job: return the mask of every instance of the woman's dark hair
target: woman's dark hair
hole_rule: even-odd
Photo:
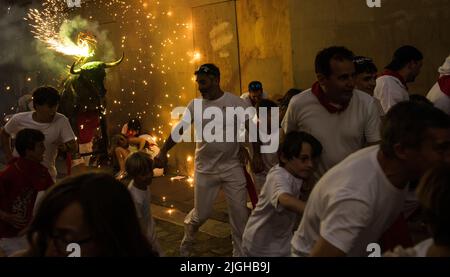
[[[33,95],[33,104],[35,108],[37,104],[39,106],[46,105],[52,107],[56,106],[60,101],[60,97],[59,92],[55,89],[56,88],[43,86],[38,88],[34,90]]]
[[[393,71],[397,71],[400,70],[406,66],[409,62],[414,61],[418,62],[419,61],[423,60],[423,55],[418,49],[414,47],[409,45],[406,45],[399,48],[395,51],[391,62],[385,68]]]
[[[406,101],[397,104],[391,108],[384,118],[381,130],[381,139],[380,148],[384,155],[390,158],[395,158],[394,146],[399,143],[410,148],[419,148],[426,137],[428,129],[435,128],[445,129],[450,128],[450,117],[442,111],[430,105],[418,102]]]
[[[280,99],[279,100],[279,106],[281,107],[285,107],[287,108],[292,97],[296,95],[301,93],[302,91],[301,89],[291,88],[293,89],[289,89],[284,96]]]
[[[280,164],[282,166],[286,165],[282,161],[281,156],[288,160],[292,160],[294,158],[299,156],[301,152],[303,143],[309,143],[312,149],[312,157],[315,158],[319,156],[322,152],[322,146],[320,142],[313,136],[305,132],[298,132],[294,131],[289,133],[285,138],[282,144],[280,145],[278,153]]]
[[[422,179],[417,190],[417,195],[422,208],[424,210],[425,220],[430,228],[435,243],[440,246],[450,246],[450,169],[448,165],[442,164],[428,171]]]
[[[129,120],[127,126],[129,131],[130,130],[137,131],[139,134],[141,131],[141,124],[139,120],[140,119],[134,118]]]
[[[19,131],[16,136],[15,141],[15,148],[21,157],[25,157],[26,153],[26,150],[34,150],[37,143],[42,142],[45,140],[45,136],[41,131],[34,129],[30,129],[26,128]]]
[[[134,203],[130,194],[126,187],[110,175],[102,173],[89,173],[65,179],[48,191],[42,201],[27,233],[28,241],[31,247],[31,256],[43,256],[49,244],[50,237],[55,223],[61,212],[69,205],[75,202],[79,203],[83,210],[84,219],[91,232],[91,235],[99,250],[99,256],[123,257],[130,256],[153,256],[157,255],[153,250],[142,231],[137,217]]]

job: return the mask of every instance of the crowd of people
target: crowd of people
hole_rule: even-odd
[[[207,129],[216,118],[193,117],[197,109],[217,108],[225,113],[222,118],[227,118],[228,108],[256,108],[256,116],[224,123],[224,130],[230,127],[249,129],[253,123],[260,132],[256,140],[229,142],[202,140],[197,143],[195,154],[194,206],[184,219],[184,235],[180,247],[181,256],[192,256],[197,232],[210,216],[220,189],[224,192],[227,202],[234,257],[311,257],[368,256],[367,246],[377,243],[387,256],[450,256],[450,56],[438,70],[436,84],[430,84],[430,92],[409,92],[408,84],[413,83],[420,73],[425,58],[417,48],[407,45],[396,50],[390,63],[380,72],[371,58],[356,55],[348,48],[332,46],[320,51],[315,60],[316,80],[308,90],[290,89],[282,99],[273,102],[260,81],[251,81],[247,92],[240,97],[222,90],[220,69],[213,64],[204,64],[194,73],[202,98],[192,100],[176,129],[183,133],[190,124]],[[168,153],[178,142],[171,134],[160,148],[150,135],[143,133],[139,119],[130,119],[119,134],[112,137],[108,153],[113,161],[114,175],[103,173],[95,169],[57,181],[55,163],[57,152],[77,152],[77,141],[67,118],[56,112],[60,100],[58,91],[50,87],[40,87],[33,92],[33,111],[19,113],[11,117],[1,131],[1,142],[8,164],[0,174],[0,254],[16,256],[67,256],[66,246],[74,242],[82,247],[83,256],[165,256],[158,240],[150,207],[152,177],[162,175],[168,161]],[[268,153],[262,150],[268,141],[262,138],[274,133],[279,139],[278,151]],[[269,123],[275,116],[277,120],[276,129]],[[262,108],[269,109],[267,114],[258,113]],[[428,228],[416,230],[423,222]],[[248,208],[249,197],[254,207]],[[262,131],[260,125],[269,126]]]

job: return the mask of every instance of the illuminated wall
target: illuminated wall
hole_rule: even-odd
[[[450,53],[450,38],[448,30],[450,23],[450,1],[446,0],[425,1],[421,0],[395,1],[381,0],[382,8],[368,8],[365,0],[347,0],[343,1],[335,0],[320,1],[310,0],[290,0],[291,24],[294,72],[295,85],[305,88],[310,87],[314,80],[313,64],[315,55],[320,49],[332,45],[345,45],[359,55],[366,55],[372,57],[380,70],[388,64],[395,49],[404,44],[410,44],[419,48],[425,56],[423,69],[415,84],[409,86],[412,93],[426,94],[438,78],[437,69]]]

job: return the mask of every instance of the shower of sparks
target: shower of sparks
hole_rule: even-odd
[[[35,38],[47,45],[48,48],[68,56],[73,56],[79,58],[85,58],[93,56],[94,52],[90,47],[89,42],[85,40],[78,40],[77,43],[73,42],[70,38],[63,37],[59,32],[60,27],[68,18],[69,14],[69,10],[65,1],[51,0],[47,0],[42,3],[42,9],[30,9],[25,20],[28,20],[31,28],[31,32],[34,34]]]
[[[125,52],[125,60],[121,67],[126,76],[118,76],[121,86],[116,94],[110,93],[113,99],[109,99],[109,104],[105,114],[112,118],[136,118],[151,122],[152,135],[158,143],[162,143],[176,123],[171,121],[170,113],[174,107],[185,105],[192,92],[193,83],[188,78],[176,88],[173,82],[174,78],[173,74],[177,74],[181,66],[192,66],[203,61],[204,55],[197,50],[190,49],[190,41],[193,29],[193,24],[180,16],[172,7],[168,7],[163,1],[151,0],[96,0],[82,1],[82,16],[92,22],[115,22],[113,31],[118,39],[114,43],[115,47],[114,54]],[[65,0],[43,0],[42,8],[29,10],[26,18],[36,39],[44,43],[50,49],[75,58],[92,57],[96,48],[102,49],[102,41],[94,42],[89,39],[64,38],[60,33],[60,26],[70,20],[74,15],[79,13],[80,8],[68,8]],[[185,161],[192,167],[192,157],[188,156]],[[98,19],[98,13],[99,9],[104,12],[103,17]],[[193,178],[189,177],[188,184],[193,185]],[[123,123],[118,122],[117,127],[122,127]]]

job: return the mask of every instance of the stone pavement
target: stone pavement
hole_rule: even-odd
[[[183,221],[186,215],[193,207],[194,190],[190,183],[186,179],[182,180],[173,180],[173,176],[155,178],[150,188],[152,194],[152,213],[156,221],[157,235],[162,248],[166,256],[179,256],[179,246],[184,233]],[[231,233],[229,225],[225,198],[221,191],[214,205],[214,210],[210,219],[201,227],[196,239],[193,252],[194,256],[207,257],[226,257],[232,255]]]

